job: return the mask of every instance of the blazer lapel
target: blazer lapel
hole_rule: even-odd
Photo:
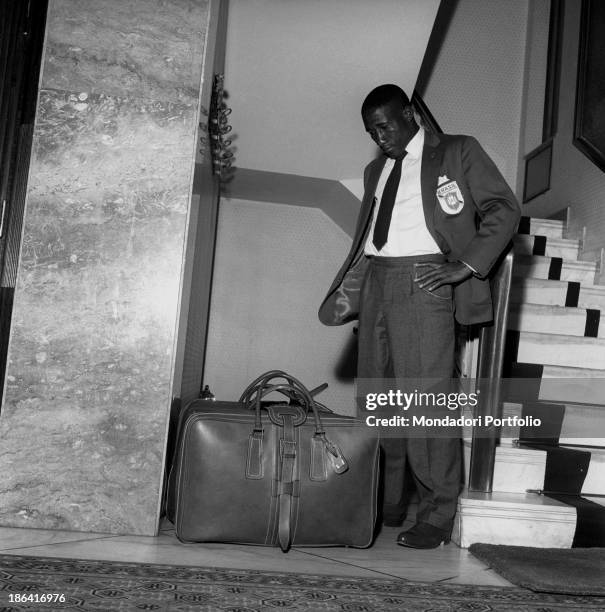
[[[370,194],[373,199],[378,182],[379,179],[387,159],[385,156],[381,156],[372,166],[369,173],[366,192],[366,195]]]
[[[377,162],[370,167],[360,213],[358,226],[355,237],[355,246],[354,251],[357,251],[360,243],[364,240],[369,221],[374,207],[375,195],[377,185],[386,161],[386,157],[377,158]]]
[[[425,134],[425,139],[422,156],[421,177],[421,184],[422,198],[426,227],[439,245],[442,241],[435,230],[434,217],[436,201],[436,191],[438,183],[439,171],[441,167],[444,151],[443,145],[438,135],[427,131]]]

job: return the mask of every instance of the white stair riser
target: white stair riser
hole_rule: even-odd
[[[530,277],[544,279],[548,279],[551,262],[551,257],[533,256],[531,257],[519,257],[514,260],[513,275],[521,277]],[[590,262],[570,261],[563,260],[560,276],[557,280],[570,281],[585,283],[592,285],[594,282],[596,271],[596,264]]]
[[[565,404],[565,412],[558,441],[564,445],[580,445],[577,449],[591,453],[590,464],[581,490],[582,494],[605,495],[605,406],[594,405]],[[493,491],[523,492],[529,489],[542,489],[544,484],[544,471],[546,464],[546,452],[535,449],[513,446],[511,442],[520,438],[520,427],[502,427],[500,445],[496,450],[496,463],[494,473]],[[503,402],[503,416],[513,416],[522,417],[523,409],[521,403]],[[470,442],[465,439],[465,465],[468,473],[467,461],[470,457]],[[535,484],[524,486],[531,479],[529,466],[535,466]],[[538,469],[539,461],[543,462],[542,476],[540,480]],[[526,463],[529,468],[525,471],[515,463]],[[519,485],[514,489],[515,478],[519,478]],[[495,479],[497,474],[500,480]]]
[[[509,313],[508,329],[522,331],[530,331],[540,333],[585,337],[587,314],[585,309],[535,305],[527,304],[512,304]],[[605,316],[601,316],[596,337],[605,339]]]
[[[543,518],[538,522],[533,514],[529,516],[500,514],[495,516],[491,513],[476,512],[472,514],[462,511],[457,514],[451,540],[462,548],[467,548],[474,543],[484,543],[517,546],[530,546],[538,548],[570,548],[575,534],[576,520],[550,520]]]
[[[559,441],[564,444],[579,444],[605,447],[605,406],[600,406],[565,404],[565,415],[561,429]],[[599,487],[602,490],[592,492],[601,493],[605,493],[605,463],[603,463],[603,454],[597,449],[587,449],[596,457],[601,456],[602,477]]]
[[[555,238],[562,238],[564,231],[564,223],[561,221],[546,219],[531,218],[530,223],[530,234],[550,237]]]
[[[506,502],[501,501],[501,495],[487,495],[483,500],[469,499],[463,493],[459,500],[458,509],[452,534],[452,540],[461,547],[466,548],[476,542],[548,548],[570,548],[573,541],[576,525],[576,509],[554,501],[547,501],[543,496],[519,495],[509,495]],[[511,501],[516,498],[517,502]]]
[[[586,378],[593,379],[605,379],[605,370],[590,368],[577,368],[557,366],[552,366],[546,365],[543,369],[542,379],[578,379],[578,380]]]
[[[543,279],[536,279],[530,278],[526,279],[514,278],[511,289],[511,303],[528,303],[550,305],[565,306],[568,292],[568,283],[564,281],[558,281]],[[605,310],[605,287],[581,285],[578,297],[577,307],[582,308],[600,309]]]
[[[574,240],[552,239],[546,238],[546,243],[543,255],[551,257],[560,257],[573,260],[578,259],[579,249],[579,245],[578,241]],[[513,240],[514,249],[515,253],[529,255],[534,253],[535,236],[531,235],[516,235]]]
[[[582,368],[590,365],[593,369],[605,370],[605,341],[598,338],[575,337],[562,335],[555,335],[525,332],[521,331],[516,361],[523,363],[541,364]]]
[[[535,280],[536,284],[531,286],[530,281],[535,279],[525,279],[522,284],[519,279],[514,279],[511,288],[510,298],[512,303],[527,303],[557,305],[564,305],[567,293],[567,283],[556,281],[551,281],[539,279]]]
[[[492,487],[493,492],[514,493],[524,494],[528,489],[542,489],[544,484],[544,478],[546,462],[546,451],[527,449],[501,445],[496,448],[495,464]],[[471,445],[469,440],[464,442],[464,457],[466,482],[468,482],[470,463]]]
[[[544,366],[537,397],[531,398],[546,402],[553,402],[589,405],[578,408],[584,410],[593,406],[598,406],[605,415],[605,409],[603,403],[605,384],[605,372],[601,370],[594,370],[578,368],[568,368],[557,366]]]
[[[587,495],[594,494],[602,495],[605,494],[605,451],[592,449],[584,449],[587,450],[591,450],[591,460],[585,480],[582,487],[582,493]],[[600,443],[604,443],[602,439]],[[605,502],[605,498],[601,501]]]

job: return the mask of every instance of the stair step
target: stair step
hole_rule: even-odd
[[[518,234],[531,234],[557,238],[562,238],[564,230],[564,222],[559,220],[543,219],[538,218],[522,217],[519,225]]]
[[[512,365],[514,372],[512,376],[518,378],[541,378],[542,380],[559,379],[605,379],[605,369],[577,367],[550,365],[537,365],[518,361]]]
[[[590,463],[586,477],[582,487],[582,496],[596,494],[601,495],[605,493],[605,449],[590,449],[576,447],[580,450],[586,450],[590,451],[591,455]],[[605,498],[601,498],[601,503],[605,503]]]
[[[514,276],[569,281],[573,281],[590,284],[594,284],[596,272],[596,263],[594,262],[567,260],[561,258],[533,255],[517,255],[514,260],[513,269]]]
[[[514,251],[519,254],[548,256],[553,257],[560,257],[574,260],[578,258],[579,250],[579,241],[570,239],[557,238],[542,236],[517,234],[513,239]]]
[[[466,548],[476,542],[525,546],[544,548],[569,548],[572,544],[576,527],[576,508],[541,495],[525,493],[478,493],[465,490],[460,497],[452,535],[452,540],[461,547]]]
[[[559,455],[559,464],[564,463],[568,474],[563,485],[551,485],[559,488],[552,493],[572,494],[578,494],[582,497],[601,496],[605,494],[605,448],[592,448],[585,446],[564,445],[559,447],[552,447],[552,452]],[[584,472],[586,454],[590,457],[586,471]],[[538,450],[519,447],[516,450]],[[548,485],[538,487],[541,489],[548,488]],[[548,446],[542,452],[548,453]],[[598,497],[604,501],[603,497]]]
[[[582,337],[557,334],[538,333],[522,331],[518,332],[507,332],[509,348],[509,360],[533,364],[555,365],[560,366],[582,368],[588,364],[592,365],[596,369],[605,370],[605,339],[589,337]]]
[[[537,411],[553,422],[561,444],[571,439],[576,444],[604,443],[605,434],[605,358],[605,330],[601,323],[601,308],[605,309],[605,287],[594,286],[597,269],[596,262],[578,261],[580,241],[564,239],[564,225],[561,221],[523,217],[513,241],[515,254],[507,339],[507,358],[517,362],[517,375],[529,379],[513,381],[511,387],[536,396],[533,400],[551,400],[532,407],[505,401],[503,405],[503,416],[523,416]],[[514,446],[511,441],[519,436],[519,427],[502,427],[502,442],[496,449],[492,494],[465,491],[460,497],[452,538],[459,546],[466,547],[475,542],[539,547],[568,548],[573,542],[577,520],[575,507],[544,496],[528,494],[526,489],[544,489],[547,450]],[[600,494],[605,487],[605,449],[591,449],[590,462],[582,492]],[[470,460],[470,440],[464,439],[464,455],[467,474]],[[578,399],[592,404],[574,403]],[[587,458],[573,453],[573,457]]]
[[[513,277],[511,291],[511,303],[523,303],[546,304],[562,306],[574,306],[582,308],[600,309],[605,310],[605,286],[582,284],[575,282],[558,281],[545,279]]]
[[[509,311],[509,317],[508,328],[520,331],[528,331],[584,337],[605,338],[605,315],[601,315],[601,310],[560,306],[525,303],[523,304],[511,304]]]
[[[605,507],[605,499],[598,497],[585,496],[584,499],[585,499],[601,506]]]
[[[524,407],[522,403],[506,401],[503,404],[503,416],[514,416],[521,417],[531,415],[545,422],[544,414],[552,414],[550,426],[544,425],[543,432],[563,445],[579,445],[590,448],[590,452],[594,451],[600,455],[605,451],[605,404],[582,404],[571,402],[552,401],[548,402],[540,401],[537,405],[533,402],[527,402]],[[501,445],[510,447],[513,440],[521,439],[521,428],[512,424],[501,429]],[[601,484],[596,488],[592,488],[592,493],[605,493],[605,470],[601,475]],[[544,438],[543,443],[548,442]]]
[[[513,363],[510,367],[509,376],[513,379],[512,388],[518,391],[521,384],[535,385],[535,395],[530,399],[534,400],[591,405],[599,405],[605,401],[605,370],[571,367],[522,363]]]
[[[494,492],[526,494],[527,489],[542,489],[544,484],[544,477],[546,465],[546,451],[528,448],[524,448],[506,444],[502,444],[496,447],[495,461],[492,487]],[[466,479],[467,483],[470,465],[471,440],[464,440],[464,458]]]
[[[545,427],[542,432],[559,444],[578,446],[578,449],[591,453],[589,472],[582,488],[582,493],[605,494],[605,404],[581,404],[570,402],[553,401],[549,402],[532,400],[524,406],[518,401],[509,401],[506,397],[502,404],[502,417],[526,417],[530,415],[543,420]],[[500,441],[496,449],[493,483],[493,490],[501,492],[524,492],[528,489],[544,489],[546,458],[545,450],[517,446],[516,441],[521,438],[521,428],[511,422],[500,427]],[[464,428],[465,468],[468,482],[472,428]],[[466,409],[464,416],[471,418],[470,409]],[[545,414],[550,414],[552,409],[552,419],[545,418]],[[546,444],[549,440],[545,438],[541,442]],[[550,420],[551,425],[546,425],[546,420]],[[540,430],[535,430],[538,438]]]

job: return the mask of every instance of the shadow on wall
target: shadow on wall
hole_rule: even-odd
[[[327,382],[329,386],[321,395],[320,401],[337,413],[355,414],[354,381],[356,366],[356,337],[351,324],[326,328],[318,319],[318,308],[350,247],[351,238],[319,208],[225,198],[221,199],[204,381],[220,400],[236,400],[248,383],[264,371],[278,369],[287,371],[311,388]]]
[[[357,352],[358,346],[356,329],[355,333],[351,335],[348,341],[345,345],[334,370],[334,375],[337,380],[344,382],[351,382],[355,379],[357,371]]]

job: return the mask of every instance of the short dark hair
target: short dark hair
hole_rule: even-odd
[[[384,84],[375,88],[368,94],[363,102],[361,109],[362,118],[371,111],[394,102],[404,107],[409,105],[410,101],[407,95],[399,86],[392,84]]]

